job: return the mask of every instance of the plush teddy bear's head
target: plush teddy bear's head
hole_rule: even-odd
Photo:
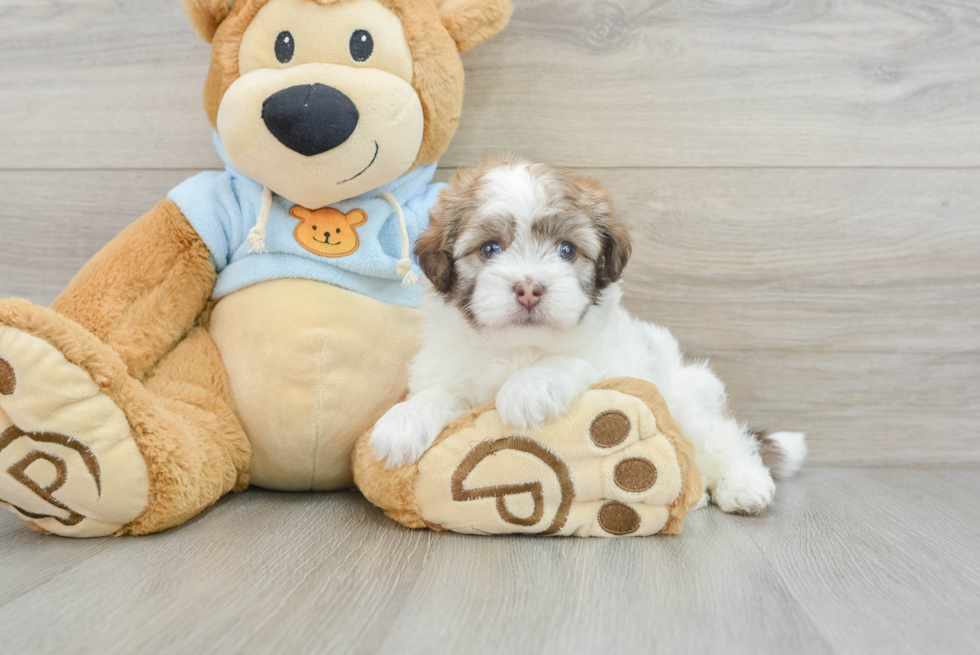
[[[318,255],[328,257],[343,257],[356,251],[359,246],[359,238],[355,228],[364,224],[368,216],[363,210],[355,209],[345,214],[333,208],[323,208],[312,211],[295,205],[290,211],[291,216],[300,221],[294,231],[294,238],[305,249]]]
[[[445,150],[455,131],[463,102],[463,67],[458,53],[489,39],[503,28],[511,14],[511,0],[182,0],[197,32],[212,45],[212,59],[204,94],[205,109],[220,137],[228,159],[239,171],[295,203],[314,209],[360,194],[390,182],[417,165],[434,163]]]

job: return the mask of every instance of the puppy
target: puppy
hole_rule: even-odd
[[[802,433],[753,434],[731,416],[724,386],[705,364],[686,364],[677,342],[666,328],[636,320],[621,305],[620,279],[632,252],[627,230],[615,216],[608,192],[597,182],[548,165],[507,157],[486,159],[478,168],[457,170],[431,214],[431,228],[417,241],[415,252],[430,285],[423,290],[424,334],[420,350],[411,365],[408,399],[389,410],[375,426],[370,442],[377,457],[392,466],[418,460],[446,425],[467,410],[494,400],[504,422],[516,428],[529,429],[563,414],[575,397],[602,379],[631,375],[657,384],[673,415],[696,446],[696,458],[711,498],[723,511],[756,514],[770,504],[776,491],[772,476],[787,477],[799,470],[807,450]]]

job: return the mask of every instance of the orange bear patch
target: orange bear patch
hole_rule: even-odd
[[[363,210],[355,209],[345,214],[335,209],[329,208],[310,210],[297,205],[290,210],[290,215],[301,221],[293,233],[294,239],[305,249],[314,254],[325,257],[341,257],[349,255],[359,248],[359,238],[355,228],[367,222],[367,214]]]

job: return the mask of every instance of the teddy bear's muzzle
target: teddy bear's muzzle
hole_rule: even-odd
[[[262,108],[262,119],[273,136],[286,147],[305,156],[314,156],[328,151],[344,143],[357,128],[359,113],[354,103],[342,92],[332,87],[319,83],[313,84],[293,86],[280,90],[265,99]]]

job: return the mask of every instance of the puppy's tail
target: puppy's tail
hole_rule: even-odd
[[[807,446],[804,434],[799,432],[781,432],[767,433],[758,431],[753,433],[758,444],[759,452],[764,464],[768,467],[773,477],[777,479],[783,479],[791,477],[799,471],[807,454]]]

